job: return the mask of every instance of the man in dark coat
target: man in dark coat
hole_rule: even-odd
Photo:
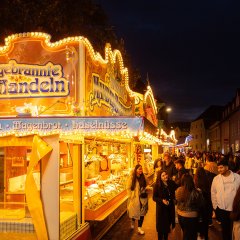
[[[214,158],[210,153],[206,158],[206,163],[204,169],[206,173],[207,179],[209,183],[210,189],[214,178],[218,173],[218,169],[217,164],[214,160]],[[207,207],[208,213],[209,222],[209,226],[213,226],[212,216],[213,212],[213,209],[212,202],[210,202]],[[218,222],[218,216],[216,216],[217,223]],[[210,191],[209,194],[211,194]]]
[[[189,170],[185,169],[184,164],[184,160],[180,159],[179,159],[174,162],[175,166],[175,167],[177,170],[176,179],[175,177],[175,182],[179,188],[180,184],[181,186],[181,179],[182,175],[188,173],[188,171]]]
[[[168,175],[169,179],[174,179],[177,173],[177,171],[173,162],[169,153],[164,153],[163,162],[163,167],[162,169],[166,171]]]

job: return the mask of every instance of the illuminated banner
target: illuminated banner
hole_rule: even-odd
[[[55,65],[50,62],[43,66],[39,65],[35,65],[19,64],[14,60],[10,60],[8,64],[0,64],[0,99],[9,98],[41,97],[42,98],[54,96],[55,97],[63,97],[69,95],[69,82],[63,76],[63,71],[61,65]]]
[[[32,117],[39,116],[90,116],[88,117],[97,116],[107,117],[120,116],[134,116],[134,94],[129,86],[129,80],[128,71],[124,64],[120,51],[116,50],[112,51],[110,44],[106,44],[105,49],[105,58],[95,51],[88,39],[81,37],[70,37],[54,42],[50,42],[51,36],[44,33],[32,33],[17,34],[7,37],[5,46],[0,46],[0,117],[8,118],[10,117],[21,116],[28,112]]]
[[[114,115],[131,115],[132,111],[132,105],[127,106],[124,102],[127,98],[127,94],[126,90],[122,87],[119,85],[121,84],[116,81],[112,80],[110,83],[106,84],[98,77],[100,76],[93,75],[93,93],[90,94],[90,109],[94,111],[94,106],[96,105],[100,107],[104,105],[110,109]]]
[[[85,67],[86,71],[86,78],[87,80],[85,84],[86,90],[86,102],[85,100],[87,110],[86,115],[91,116],[134,116],[134,97],[128,85],[128,79],[127,70],[124,66],[120,52],[112,52],[110,48],[106,47],[106,57],[108,58],[108,62],[96,62],[88,50],[86,53],[86,63]]]
[[[62,133],[69,133],[78,131],[79,132],[94,132],[98,131],[107,132],[120,132],[129,131],[132,133],[137,133],[143,129],[143,119],[138,117],[130,118],[74,118],[32,118],[6,119],[0,120],[0,135],[10,135],[15,133],[15,132],[24,134],[32,132],[32,134],[42,134],[51,132]]]

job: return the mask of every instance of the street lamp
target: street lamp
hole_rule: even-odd
[[[168,113],[172,111],[172,108],[170,107],[166,107],[166,112],[168,112]]]
[[[163,105],[159,107],[158,110],[157,119],[158,117],[158,128],[161,129],[161,128],[164,129],[168,129],[170,128],[168,119],[168,115],[172,110],[173,109],[169,106],[164,105],[166,104],[161,104]]]

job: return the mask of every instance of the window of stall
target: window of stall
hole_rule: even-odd
[[[30,159],[31,147],[27,146],[8,146],[6,147],[1,147],[0,150],[0,218],[2,222],[5,222],[5,228],[1,231],[16,232],[34,232],[34,227],[32,223],[31,218],[26,201],[25,186],[28,167]],[[33,176],[38,190],[40,191],[40,162],[35,167],[33,172]],[[15,222],[15,224],[11,224],[11,221]],[[24,223],[28,224],[28,229]]]
[[[60,239],[65,239],[69,237],[81,227],[82,220],[81,207],[82,206],[80,196],[81,198],[81,170],[80,166],[81,162],[81,145],[60,141],[59,148],[60,146],[59,162],[60,166],[59,167],[60,171],[59,175],[60,193]]]
[[[86,211],[86,220],[93,220],[93,215],[91,215],[91,210],[95,210],[100,208],[103,205],[121,193],[126,189],[126,180],[129,175],[130,153],[130,143],[124,143],[104,141],[99,141],[88,139],[85,142],[85,154],[84,158],[85,172],[84,182],[85,188],[85,195],[84,199],[85,203],[85,208],[90,211]]]
[[[153,154],[152,151],[152,146],[148,144],[144,144],[146,145],[143,145],[144,160],[144,164],[143,169],[144,167],[144,173],[149,174],[151,174],[153,171],[153,167],[154,163],[152,155]]]

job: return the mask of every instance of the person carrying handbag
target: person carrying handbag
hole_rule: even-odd
[[[135,224],[135,220],[138,220],[138,233],[142,235],[146,233],[142,230],[142,225],[144,220],[144,216],[145,216],[148,210],[148,201],[147,190],[148,192],[147,182],[145,177],[143,173],[143,169],[141,165],[137,164],[134,169],[127,182],[128,201],[127,206],[127,210],[128,214],[131,219],[131,229],[134,229]]]

